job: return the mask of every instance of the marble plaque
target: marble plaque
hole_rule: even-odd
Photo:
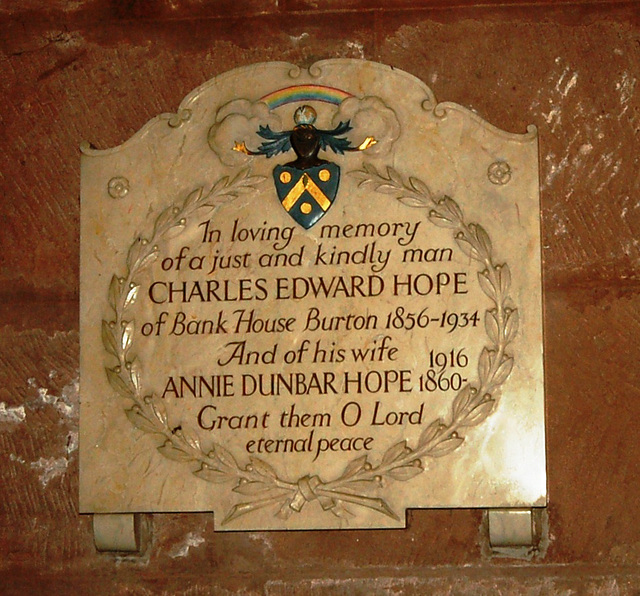
[[[220,75],[189,94],[175,113],[157,116],[121,146],[105,151],[82,147],[81,298],[81,412],[80,507],[83,512],[213,511],[218,530],[404,527],[407,508],[543,506],[546,502],[540,246],[537,135],[533,125],[523,135],[503,131],[455,103],[437,103],[431,89],[411,75],[377,63],[343,59],[323,61],[306,70],[284,63],[257,64]]]

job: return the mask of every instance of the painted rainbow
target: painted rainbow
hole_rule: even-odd
[[[344,100],[354,95],[336,88],[325,86],[308,84],[306,85],[300,85],[283,88],[263,96],[260,100],[266,103],[271,110],[290,103],[306,101],[318,101],[338,105]]]

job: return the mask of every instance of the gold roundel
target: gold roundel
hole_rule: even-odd
[[[312,208],[311,204],[307,202],[304,202],[300,207],[301,212],[306,215],[307,214],[309,214],[311,212]]]
[[[291,174],[286,171],[282,171],[280,175],[280,181],[285,184],[289,183],[291,180]]]
[[[329,170],[325,169],[321,169],[319,173],[319,177],[321,181],[325,182],[329,180],[331,176]]]

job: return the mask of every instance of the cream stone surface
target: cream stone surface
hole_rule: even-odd
[[[327,60],[304,70],[285,63],[259,64],[222,74],[188,95],[175,115],[159,115],[122,146],[103,151],[82,147],[80,508],[83,512],[214,511],[217,529],[227,530],[404,527],[406,508],[544,506],[546,495],[537,134],[532,126],[525,135],[503,132],[460,105],[437,102],[429,88],[407,73],[364,60]],[[353,128],[343,136],[355,147],[371,135],[378,142],[367,149],[337,154],[326,147],[318,156],[341,168],[336,198],[321,219],[307,230],[295,222],[278,201],[272,170],[295,159],[293,150],[269,158],[232,150],[239,142],[255,152],[265,139],[257,135],[260,125],[279,132],[294,129],[294,111],[305,103],[317,111],[316,129],[329,130],[348,120]]]

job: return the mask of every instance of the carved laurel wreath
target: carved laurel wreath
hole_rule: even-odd
[[[158,258],[160,242],[183,231],[190,216],[202,208],[211,211],[243,194],[252,192],[265,177],[249,175],[249,170],[243,170],[233,180],[223,176],[206,195],[203,188],[196,189],[182,201],[167,208],[158,215],[149,239],[138,237],[128,250],[125,273],[122,277],[112,276],[107,298],[113,311],[113,320],[102,320],[102,340],[105,348],[117,361],[116,366],[105,367],[109,383],[120,396],[128,401],[126,416],[135,427],[156,437],[159,442],[158,451],[168,459],[193,464],[193,474],[205,481],[215,483],[235,483],[232,490],[246,498],[230,509],[222,523],[226,524],[242,515],[270,506],[279,506],[277,517],[287,519],[295,512],[300,512],[306,503],[317,500],[322,509],[344,519],[355,516],[350,506],[367,507],[399,521],[398,516],[383,498],[374,496],[391,481],[407,481],[423,472],[425,459],[445,456],[460,447],[464,441],[462,432],[481,423],[492,413],[496,404],[495,393],[511,373],[514,360],[505,350],[517,333],[518,315],[509,298],[510,272],[507,264],[496,264],[493,258],[491,241],[486,231],[478,224],[465,222],[461,208],[452,198],[445,196],[435,199],[424,182],[411,176],[406,182],[396,170],[388,168],[385,175],[366,163],[362,170],[351,173],[359,179],[359,186],[370,186],[376,192],[390,195],[409,207],[423,209],[428,220],[437,226],[451,229],[458,246],[471,259],[479,263],[478,279],[480,287],[493,306],[485,311],[484,324],[488,340],[478,359],[478,383],[465,385],[453,399],[449,420],[438,418],[425,427],[413,448],[405,439],[388,448],[376,464],[364,455],[349,462],[339,477],[326,481],[315,475],[306,475],[293,482],[283,479],[270,464],[256,457],[241,465],[227,448],[215,443],[206,451],[195,434],[185,425],[171,426],[163,400],[143,392],[140,366],[132,350],[135,328],[130,309],[137,302],[140,285],[137,280],[140,273]]]

